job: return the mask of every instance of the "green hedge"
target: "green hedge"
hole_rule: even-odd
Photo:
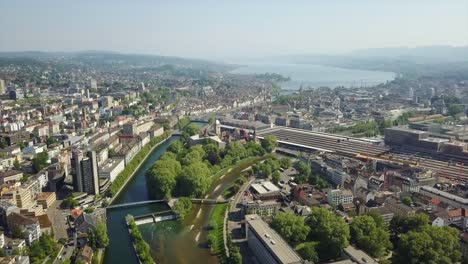
[[[146,157],[154,146],[171,136],[171,131],[165,131],[162,135],[154,138],[137,153],[130,163],[126,165],[125,169],[120,173],[112,183],[108,190],[107,195],[112,198],[123,186],[129,177],[131,177],[134,172],[140,164],[140,163],[144,161]]]
[[[128,221],[128,227],[130,231],[130,235],[133,241],[134,246],[138,257],[143,264],[153,264],[155,263],[151,256],[150,251],[150,247],[148,243],[144,240],[134,220],[133,219]]]

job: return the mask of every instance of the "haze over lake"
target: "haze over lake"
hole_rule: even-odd
[[[315,88],[323,86],[334,87],[340,86],[349,87],[371,86],[393,80],[395,77],[395,73],[390,72],[372,71],[348,69],[324,66],[320,65],[304,64],[270,63],[243,63],[242,66],[232,71],[232,73],[247,74],[277,73],[287,77],[291,77],[290,81],[281,84],[283,90],[298,90],[301,85],[305,88]]]

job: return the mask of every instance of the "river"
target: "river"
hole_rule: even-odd
[[[180,263],[207,264],[219,263],[217,257],[210,254],[210,250],[206,247],[207,226],[209,222],[213,206],[205,205],[194,205],[192,212],[183,222],[177,221],[168,221],[155,224],[149,224],[138,226],[145,240],[150,244],[152,254],[158,264]],[[168,209],[166,204],[151,204],[124,208],[108,209],[107,214],[107,224],[110,243],[106,250],[104,263],[109,264],[120,263],[131,264],[139,262],[132,248],[131,240],[126,229],[124,217],[128,214],[139,215]],[[112,204],[118,204],[148,200],[148,195],[146,187],[146,172],[159,158],[166,150],[170,143],[179,139],[179,137],[172,137],[154,149],[154,150]],[[209,190],[209,198],[218,198],[224,190],[231,186],[238,174],[234,170],[223,178],[216,181]]]

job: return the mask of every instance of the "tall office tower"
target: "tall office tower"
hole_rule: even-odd
[[[436,96],[436,92],[434,87],[431,87],[430,90],[430,98],[432,98]]]
[[[4,94],[6,91],[5,81],[2,79],[0,79],[0,94]]]
[[[94,151],[88,151],[87,153],[87,157],[83,159],[81,163],[83,180],[83,191],[89,194],[93,194],[95,195],[99,194],[99,185],[98,176],[97,161],[96,152]]]
[[[408,97],[409,99],[413,99],[414,95],[414,90],[411,86],[408,91]]]
[[[99,194],[99,189],[98,174],[96,153],[93,151],[86,151],[86,157],[81,150],[74,150],[72,154],[72,161],[71,159],[72,168],[73,182],[74,190],[78,192],[85,192],[89,194]]]
[[[93,89],[95,92],[97,89],[97,81],[94,79],[90,79],[90,89]]]
[[[140,82],[138,86],[139,90],[144,91],[146,90],[145,84],[142,82],[141,83]]]
[[[79,192],[83,192],[83,184],[82,175],[81,162],[84,156],[82,151],[78,149],[76,149],[72,151],[71,165],[71,170],[73,181],[73,185],[74,191]]]

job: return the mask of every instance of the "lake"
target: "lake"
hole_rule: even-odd
[[[291,81],[285,82],[281,84],[283,90],[298,90],[302,84],[305,90],[307,87],[314,88],[323,86],[334,87],[340,86],[349,87],[367,87],[393,80],[395,77],[395,73],[390,72],[372,71],[348,69],[324,66],[320,65],[302,64],[274,63],[245,63],[244,65],[230,72],[232,73],[247,74],[278,73],[286,77],[290,77]]]

